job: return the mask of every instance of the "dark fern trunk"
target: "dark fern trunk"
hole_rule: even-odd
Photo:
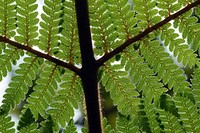
[[[87,117],[87,122],[89,133],[102,133],[101,122],[100,114],[101,114],[100,110],[100,106],[98,94],[97,82],[97,74],[98,68],[96,64],[97,64],[95,59],[94,56],[92,45],[90,28],[88,10],[88,5],[87,0],[75,0],[76,11],[78,27],[80,47],[81,52],[82,64],[81,74],[80,74],[83,86],[85,96]]]

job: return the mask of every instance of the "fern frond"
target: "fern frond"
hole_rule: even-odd
[[[161,17],[155,14],[159,13],[158,12],[158,8],[157,10],[156,7],[157,1],[152,1],[148,0],[150,1],[142,0],[135,0],[133,1],[132,1],[134,5],[134,9],[137,14],[136,13],[136,17],[139,22],[138,21],[138,26],[139,26],[141,30],[143,30],[150,27],[151,26],[157,23],[161,20]]]
[[[174,57],[177,57],[178,62],[182,62],[184,66],[188,65],[190,68],[194,66],[196,63],[197,65],[198,59],[195,57],[197,56],[194,52],[194,51],[190,49],[188,45],[184,44],[185,42],[185,40],[181,38],[178,38],[179,35],[176,33],[175,33],[174,29],[169,28],[169,25],[166,25],[162,27],[161,34],[161,40],[165,42],[162,43],[166,46],[169,46],[169,49],[172,53],[173,51]]]
[[[16,48],[11,47],[9,46],[8,48],[4,49],[4,54],[3,52],[0,56],[0,80],[1,82],[2,78],[6,76],[8,72],[10,72],[12,69],[12,64],[15,65],[17,61],[18,59],[19,61],[20,55],[23,55],[23,51],[19,50]]]
[[[161,124],[164,126],[164,130],[162,130],[166,133],[185,133],[181,127],[180,122],[180,120],[175,116],[168,112],[161,109],[158,109],[157,111],[159,114],[159,119],[161,120]]]
[[[166,18],[167,17],[174,13],[182,8],[183,5],[181,4],[184,4],[183,1],[179,0],[179,2],[176,1],[178,0],[171,0],[169,1],[161,0],[156,1],[158,2],[157,7],[162,10],[159,11],[159,13],[161,16]]]
[[[90,17],[91,30],[92,34],[92,39],[94,40],[94,44],[95,48],[94,47],[95,54],[100,55],[104,55],[102,54],[107,53],[111,50],[111,46],[115,45],[114,39],[118,36],[117,35],[115,31],[115,27],[112,23],[112,19],[111,18],[110,13],[107,8],[108,8],[108,4],[103,0],[91,0],[89,1],[91,6],[89,7]]]
[[[55,94],[56,89],[58,89],[58,84],[60,80],[60,76],[59,71],[57,65],[50,64],[50,63],[46,61],[43,65],[41,75],[40,73],[39,79],[36,80],[36,86],[33,87],[34,92],[33,92],[27,100],[28,104],[25,105],[25,108],[30,108],[31,111],[33,115],[36,120],[38,119],[38,115],[39,113],[42,117],[43,116],[45,115],[45,111],[47,108],[52,99],[52,98]]]
[[[178,90],[179,89],[183,91],[184,90],[188,90],[189,88],[189,83],[185,81],[186,79],[186,77],[182,75],[184,74],[183,70],[179,69],[177,65],[175,65],[173,60],[169,58],[169,54],[165,52],[164,53],[164,48],[162,47],[158,41],[150,41],[152,42],[145,41],[143,45],[141,45],[141,52],[144,56],[147,61],[153,68],[155,72],[158,72],[158,77],[162,80],[164,84],[168,84],[168,88],[170,89],[173,87],[175,94]]]
[[[17,128],[20,133],[30,133],[34,132],[35,133],[39,133],[39,130],[37,130],[37,126],[38,127],[36,123],[35,124],[35,119],[34,119],[32,114],[30,110],[31,109],[26,109],[22,115]]]
[[[38,130],[40,130],[40,133],[53,133],[53,126],[54,124],[52,119],[51,116],[48,116],[46,120],[42,121],[40,124],[42,127]]]
[[[197,107],[200,107],[200,70],[199,69],[195,69],[194,72],[192,82],[192,90],[193,88],[192,92],[195,100],[195,102],[196,103]]]
[[[177,117],[179,117],[178,110],[175,105],[175,103],[171,96],[169,94],[165,94],[161,96],[160,99],[160,108],[166,111],[167,112],[168,112],[173,115]]]
[[[139,100],[138,96],[139,96],[138,92],[135,89],[135,85],[131,83],[129,78],[125,77],[129,74],[125,71],[121,70],[120,69],[124,68],[120,65],[104,65],[104,69],[105,69],[104,73],[102,77],[102,83],[105,87],[107,92],[110,92],[110,95],[113,100],[115,105],[117,105],[118,111],[125,115],[129,115],[130,114],[132,116],[136,115],[137,107]],[[127,108],[128,107],[130,108]]]
[[[0,132],[3,133],[15,133],[15,129],[13,128],[14,124],[15,123],[11,121],[11,117],[9,116],[6,115],[8,114],[1,114],[0,117],[0,123],[1,121],[0,126]]]
[[[116,127],[117,133],[139,133],[139,129],[136,125],[135,127],[134,121],[130,118],[127,117],[120,114],[119,114],[116,121]]]
[[[80,58],[81,60],[80,53],[79,43],[78,32],[76,18],[75,8],[74,4],[75,4],[73,0],[69,0],[71,1],[65,1],[64,4],[64,12],[62,27],[63,28],[61,34],[62,34],[60,39],[61,43],[59,46],[59,52],[55,55],[58,57],[65,60],[69,61],[69,63],[80,64]]]
[[[138,52],[131,51],[129,52],[125,51],[123,54],[121,63],[124,64],[126,64],[125,70],[128,71],[129,71],[129,77],[131,78],[132,82],[136,84],[136,88],[138,91],[142,91],[144,97],[148,96],[150,98],[150,102],[154,97],[154,100],[159,99],[163,92],[166,92],[166,89],[163,88],[163,84],[159,82],[160,79],[156,76],[154,76],[154,73],[152,69],[150,69],[147,63],[144,63],[144,58],[143,58],[140,56],[139,56]],[[150,96],[148,95],[151,94]]]
[[[109,126],[107,119],[104,117],[102,121],[103,131],[103,133],[115,133],[114,128],[113,130],[110,124]]]
[[[82,91],[81,84],[79,77],[76,75],[70,72],[65,72],[61,79],[64,82],[60,85],[61,89],[60,91],[59,89],[49,106],[50,109],[47,110],[47,113],[51,115],[53,120],[55,123],[55,127],[56,129],[56,124],[60,124],[63,127],[65,127],[67,122],[74,116],[74,108],[76,108],[76,110],[81,102],[82,95]]]
[[[183,128],[185,132],[192,132],[199,133],[200,131],[200,127],[199,122],[200,124],[200,118],[199,120],[200,116],[198,112],[197,113],[197,109],[196,105],[195,105],[190,101],[191,100],[187,98],[182,96],[183,97],[178,96],[177,95],[174,99],[176,107],[178,108],[178,114],[180,115],[180,119],[183,123]]]
[[[57,46],[59,42],[59,27],[61,19],[60,15],[61,17],[62,10],[61,10],[63,6],[62,5],[61,0],[45,0],[44,3],[43,9],[44,13],[42,13],[41,17],[42,21],[40,23],[41,28],[39,31],[41,35],[39,37],[39,42],[38,47],[42,50],[46,52],[50,55],[53,55],[55,51],[54,50]]]
[[[180,32],[182,33],[182,37],[183,39],[187,39],[188,46],[189,45],[191,45],[193,50],[199,50],[200,44],[199,46],[200,38],[199,32],[200,30],[200,25],[198,22],[197,24],[198,18],[194,16],[191,16],[192,12],[189,12],[185,14],[180,16],[179,19],[175,19],[174,23],[174,27],[179,29],[179,33]]]
[[[156,108],[154,103],[151,103],[147,100],[150,98],[145,97],[142,102],[142,105],[145,107],[142,109],[145,113],[146,118],[147,117],[149,125],[149,129],[150,128],[152,133],[160,133],[161,129],[157,120],[156,112],[157,114]],[[143,126],[145,126],[144,124]]]
[[[76,127],[74,123],[73,119],[71,119],[68,124],[64,131],[64,133],[77,133]]]
[[[15,31],[14,31],[16,27],[16,18],[15,20],[16,16],[16,7],[15,0],[1,0],[0,9],[1,9],[0,16],[1,16],[0,19],[0,35],[6,37],[10,38],[14,36],[15,35]],[[1,44],[0,46],[2,46]]]
[[[15,36],[15,40],[20,43],[24,44],[31,47],[32,45],[36,45],[38,41],[38,40],[35,39],[38,37],[38,33],[37,32],[38,28],[37,23],[38,25],[39,20],[40,19],[36,18],[38,14],[37,9],[37,7],[36,0],[23,0],[25,1],[20,0],[16,0],[17,8],[17,33],[20,35]]]
[[[33,56],[32,58],[31,56],[29,57],[24,58],[24,63],[20,64],[18,69],[15,71],[16,75],[17,76],[12,77],[12,81],[9,85],[9,87],[10,88],[6,89],[6,94],[4,94],[4,98],[2,107],[4,111],[5,110],[8,111],[13,108],[23,100],[25,100],[26,93],[28,92],[28,87],[31,87],[33,84],[33,82],[31,81],[35,80],[36,76],[38,73],[38,67],[40,66],[39,61],[42,59],[37,59],[39,58]]]

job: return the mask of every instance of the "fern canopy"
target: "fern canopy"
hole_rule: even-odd
[[[199,67],[200,47],[200,0],[197,0],[98,0],[44,0],[41,12],[38,11],[40,6],[37,0],[0,0],[0,81],[2,81],[9,73],[13,71],[13,75],[5,91],[0,109],[0,133],[12,133],[16,132],[25,133],[29,132],[38,133],[45,133],[60,132],[73,133],[77,132],[76,125],[79,121],[74,121],[74,109],[80,109],[90,123],[89,116],[96,114],[100,115],[93,119],[102,119],[98,121],[104,133],[137,133],[141,132],[156,133],[164,132],[168,133],[175,132],[182,133],[189,132],[200,133],[200,114],[199,110],[200,106],[200,71]],[[92,115],[88,114],[89,107],[87,107],[89,102],[91,107],[99,107],[100,104],[106,97],[103,92],[108,95],[112,107],[116,114],[113,124],[107,116],[106,108],[103,104],[97,112],[91,112]],[[11,112],[19,108],[20,117],[17,125],[12,121]],[[83,124],[82,133],[91,132],[91,125]],[[95,94],[96,99],[88,100],[87,94]],[[93,80],[91,75],[95,75],[94,81],[88,81],[85,85],[85,81],[89,74],[91,80]],[[81,9],[77,9],[80,2],[84,3]],[[84,86],[90,85],[95,83],[92,89]],[[80,36],[88,33],[84,39]],[[87,15],[82,15],[85,8]],[[89,43],[82,42],[89,39]],[[14,69],[16,65],[20,67]],[[92,64],[85,65],[88,62]],[[102,115],[104,111],[106,115]],[[93,91],[100,94],[93,93]]]

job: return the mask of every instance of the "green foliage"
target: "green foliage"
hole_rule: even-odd
[[[199,122],[200,122],[199,118],[199,114],[197,110],[197,107],[190,101],[191,100],[185,97],[180,97],[178,96],[174,98],[175,104],[178,109],[178,113],[180,116],[180,120],[181,120],[183,124],[183,128],[185,132],[194,132],[198,133],[200,130]]]
[[[0,117],[0,122],[1,120],[0,127],[0,132],[3,133],[14,133],[15,131],[14,127],[13,129],[14,124],[15,123],[11,121],[11,117],[9,116],[6,115],[8,114],[1,114]]]
[[[73,120],[71,119],[68,124],[68,125],[64,131],[64,133],[77,133],[75,125]]]
[[[45,133],[60,132],[73,133],[77,132],[75,121],[73,121],[74,113],[74,109],[84,108],[85,99],[84,95],[88,90],[82,86],[83,79],[94,71],[85,71],[84,60],[89,62],[95,58],[96,60],[91,68],[95,68],[94,72],[98,72],[99,92],[105,88],[115,107],[118,115],[114,124],[109,121],[103,116],[101,126],[104,133],[135,133],[139,132],[156,133],[171,133],[200,132],[200,114],[199,110],[200,106],[200,71],[199,67],[200,47],[200,7],[195,4],[192,10],[193,1],[197,4],[200,2],[193,0],[127,0],[88,0],[89,17],[92,45],[84,44],[84,48],[80,47],[79,37],[80,29],[77,25],[76,2],[81,2],[78,0],[44,0],[43,13],[38,17],[38,6],[35,0],[0,0],[0,81],[11,72],[16,64],[19,63],[19,67],[15,71],[3,97],[2,105],[0,107],[0,132],[5,133],[14,133],[15,129],[9,113],[18,106],[22,106],[20,120],[17,126],[16,132],[23,133],[31,132],[36,133]],[[92,48],[94,55],[90,58],[82,60],[84,54],[88,56],[91,53],[84,53],[87,46]],[[93,132],[83,126],[82,133]],[[22,62],[18,61],[23,58]],[[190,72],[186,71],[188,68]]]
[[[38,37],[38,33],[37,32],[38,28],[37,25],[40,19],[36,18],[38,14],[36,10],[37,9],[37,5],[35,4],[36,0],[26,0],[24,1],[20,0],[16,0],[17,8],[17,33],[20,35],[15,36],[15,40],[19,42],[28,46],[30,46],[37,43],[36,37]]]
[[[110,95],[113,100],[115,105],[117,105],[118,109],[122,114],[126,115],[130,114],[132,116],[136,115],[138,103],[139,103],[139,97],[138,99],[139,94],[135,89],[135,85],[130,83],[132,82],[130,80],[127,76],[127,71],[122,70],[123,68],[123,66],[119,65],[115,64],[117,65],[106,64],[104,67],[105,71],[102,77],[102,84],[105,86],[106,90],[106,91],[110,92]],[[129,107],[131,108],[126,108]]]
[[[39,131],[37,129],[37,124],[35,123],[35,119],[34,119],[32,114],[30,110],[31,109],[27,109],[23,115],[21,116],[21,120],[20,120],[17,128],[20,133],[39,133]]]
[[[139,133],[137,125],[136,127],[133,120],[131,120],[130,116],[129,118],[119,114],[117,118],[116,124],[117,132],[118,133],[129,133],[134,132],[135,133]]]

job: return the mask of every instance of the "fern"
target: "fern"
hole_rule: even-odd
[[[0,131],[3,133],[14,133],[15,131],[14,127],[13,129],[14,124],[15,123],[11,121],[11,117],[9,116],[6,115],[8,114],[1,114],[0,117],[1,122],[0,127]]]
[[[137,98],[139,95],[137,91],[136,92],[135,87],[126,76],[127,74],[127,72],[125,71],[119,70],[122,69],[120,65],[109,65],[111,66],[105,65],[104,70],[105,68],[105,72],[102,78],[102,82],[106,87],[106,91],[109,91],[112,99],[114,100],[114,105],[115,103],[118,107],[118,110],[123,113],[122,114],[126,115],[130,114],[133,116],[135,115],[137,110],[137,106],[139,102],[139,99]],[[125,107],[129,106],[130,108],[128,109]],[[111,67],[112,69],[109,68]],[[125,89],[126,87],[126,91]]]
[[[182,128],[181,127],[180,120],[175,116],[170,113],[160,109],[158,110],[160,121],[161,119],[161,123],[164,127],[164,132],[169,133],[175,132],[179,133],[183,133],[184,132]]]
[[[73,121],[74,120],[70,120],[69,124],[68,122],[68,127],[66,127],[66,130],[65,128],[64,133],[77,133],[75,125]]]
[[[58,91],[54,98],[54,101],[51,102],[49,106],[50,106],[50,109],[47,110],[47,113],[52,115],[53,116],[53,120],[57,123],[58,123],[63,127],[67,126],[66,125],[66,122],[70,121],[70,118],[74,116],[74,112],[73,110],[74,108],[78,109],[79,104],[81,101],[82,96],[81,91],[82,93],[79,77],[78,79],[77,75],[71,74],[64,74],[62,77],[62,79],[63,83],[59,86],[63,89],[58,90]],[[64,82],[66,81],[67,78],[70,81],[68,82]]]
[[[29,133],[33,132],[37,132],[39,133],[39,131],[37,129],[37,124],[35,123],[35,119],[34,119],[32,114],[30,110],[31,109],[27,109],[22,116],[20,121],[19,122],[19,126],[17,128],[19,132],[24,133],[31,132]]]
[[[161,132],[200,132],[199,95],[199,80],[200,28],[199,24],[200,16],[200,0],[194,0],[113,0],[44,0],[44,4],[42,10],[42,14],[38,15],[38,6],[35,0],[0,0],[0,82],[12,71],[14,66],[19,62],[19,67],[15,70],[7,89],[5,91],[0,109],[0,132],[4,133],[11,132],[39,132],[43,133],[62,132],[77,132],[75,121],[73,121],[74,113],[74,109],[82,109],[86,121],[81,131],[85,133],[144,132],[154,133]],[[104,88],[113,103],[117,116],[114,124],[107,119],[103,112],[107,113],[100,101],[104,100],[104,93],[101,93]],[[18,107],[20,107],[20,119],[16,130],[9,114]],[[18,61],[23,58],[22,62]],[[165,50],[169,48],[169,52]]]
[[[129,118],[126,117],[119,114],[117,118],[117,122],[116,126],[117,130],[117,133],[126,133],[135,132],[135,133],[139,132],[138,129],[138,127],[134,125],[134,121]]]
[[[190,100],[186,98],[176,96],[174,100],[175,100],[175,104],[178,109],[178,112],[180,116],[180,118],[183,123],[183,127],[186,132],[199,132],[200,128],[198,122],[199,124],[199,115],[196,109],[197,108]]]

